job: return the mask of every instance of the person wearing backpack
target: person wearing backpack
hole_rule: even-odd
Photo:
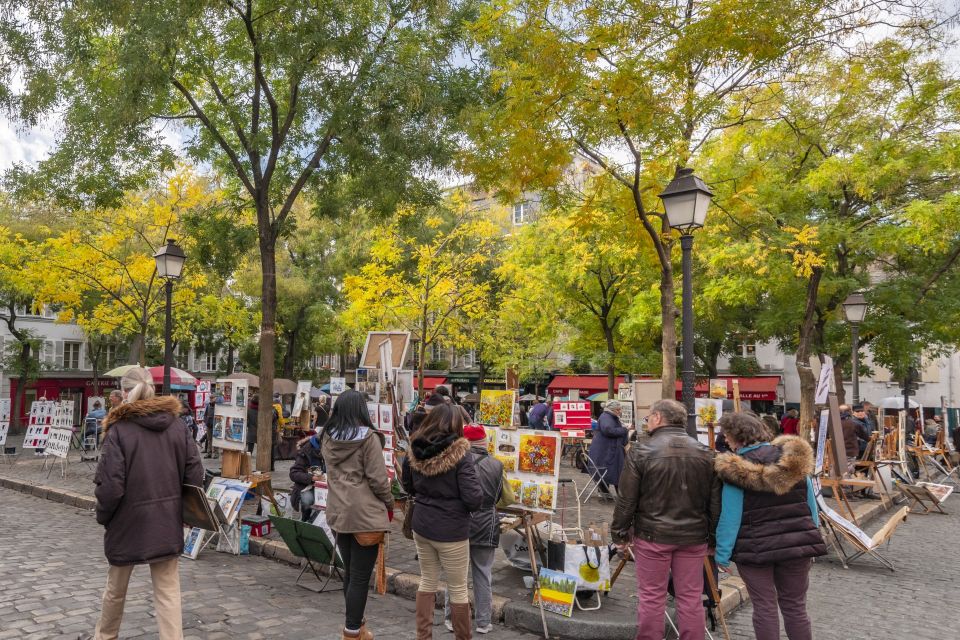
[[[474,610],[477,634],[486,634],[492,631],[492,569],[500,536],[497,507],[506,507],[514,503],[515,497],[508,483],[502,462],[489,455],[487,434],[483,426],[470,424],[464,427],[464,437],[469,441],[483,496],[480,509],[470,514],[470,562],[474,592]],[[445,596],[445,626],[450,632],[454,630],[452,621],[449,595]]]
[[[377,560],[379,547],[393,517],[394,501],[383,455],[384,437],[372,424],[364,396],[357,391],[349,390],[339,396],[320,438],[320,450],[325,464],[328,487],[326,514],[327,523],[336,536],[336,545],[344,565],[345,622],[342,634],[342,640],[373,640],[374,634],[367,629],[364,614],[371,577]]]

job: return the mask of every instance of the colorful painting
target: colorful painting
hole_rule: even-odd
[[[493,456],[496,452],[497,434],[498,432],[496,428],[486,427],[485,426],[485,430],[487,437],[488,444],[487,445],[488,453]]]
[[[538,589],[534,595],[533,604],[538,606],[541,602],[544,610],[571,618],[573,610],[577,584],[576,576],[545,568],[541,568],[538,575]]]
[[[516,471],[516,456],[494,455],[495,459],[499,461],[503,464],[504,470],[507,473],[512,473]]]
[[[216,415],[214,421],[212,437],[216,439],[224,439],[225,423],[226,417],[222,415]]]
[[[520,439],[519,466],[519,471],[528,473],[553,475],[557,461],[558,449],[558,437],[551,435],[522,435]]]
[[[508,478],[508,482],[515,497],[516,496],[520,496],[522,485],[522,481],[516,478]]]
[[[538,508],[539,486],[536,482],[523,482],[520,495],[521,499],[520,501],[523,506],[530,508]]]
[[[722,414],[723,400],[719,399],[695,398],[695,410],[697,418],[697,427],[705,428],[709,425],[716,425]]]
[[[539,486],[538,507],[542,509],[553,510],[554,508],[555,492],[555,485],[551,483],[541,483]]]
[[[222,395],[224,404],[232,404],[233,400],[233,383],[229,382],[224,382],[222,385]]]
[[[480,403],[478,413],[478,420],[481,424],[509,428],[517,426],[514,420],[515,413],[513,408],[516,403],[516,391],[491,390],[483,389],[481,393]]]
[[[232,417],[227,419],[226,430],[224,439],[236,442],[245,442],[245,418]]]
[[[728,383],[727,379],[710,379],[709,384],[709,397],[715,399],[726,399],[728,395]]]
[[[238,386],[235,393],[236,401],[235,406],[242,408],[246,407],[246,388],[244,387]]]

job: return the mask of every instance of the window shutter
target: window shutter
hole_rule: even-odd
[[[92,347],[91,343],[87,342],[81,344],[82,368],[84,370],[92,371],[93,365],[91,357],[92,351]]]
[[[54,355],[55,353],[54,342],[46,339],[43,343],[42,352],[42,363],[51,367],[55,364]]]
[[[55,361],[54,365],[56,369],[60,370],[64,370],[64,342],[58,339],[55,343]]]

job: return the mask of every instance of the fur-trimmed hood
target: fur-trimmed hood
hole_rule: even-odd
[[[770,492],[780,495],[785,494],[812,473],[814,468],[814,461],[812,448],[807,442],[796,436],[782,435],[772,441],[771,445],[780,449],[779,459],[769,464],[762,464],[732,453],[717,455],[715,462],[716,473],[726,482],[745,489],[761,492]]]
[[[420,438],[414,439],[411,445],[409,463],[412,469],[423,476],[438,476],[454,469],[460,461],[470,451],[470,442],[465,438],[451,434],[437,441],[430,441]]]
[[[183,409],[181,402],[174,396],[156,396],[155,397],[124,404],[111,410],[105,419],[105,429],[118,422],[125,421],[131,421],[145,428],[158,431],[165,429],[179,417]]]

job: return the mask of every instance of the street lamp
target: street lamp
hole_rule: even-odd
[[[682,373],[682,399],[688,413],[687,432],[691,437],[697,438],[695,404],[694,337],[694,324],[692,282],[692,260],[693,232],[704,225],[708,208],[713,194],[703,181],[688,168],[678,168],[673,179],[659,196],[663,202],[667,221],[670,227],[679,230],[682,253],[682,322],[683,326],[682,341],[683,368]]]
[[[852,403],[857,405],[860,401],[859,392],[858,343],[859,335],[859,326],[864,320],[867,310],[867,302],[862,292],[854,292],[848,296],[842,304],[846,320],[851,325],[852,341]]]
[[[186,255],[180,246],[172,239],[168,239],[166,244],[154,255],[158,276],[165,279],[166,307],[163,388],[163,394],[168,395],[171,391],[171,370],[173,362],[172,339],[172,299],[173,281],[180,279],[186,258]]]

